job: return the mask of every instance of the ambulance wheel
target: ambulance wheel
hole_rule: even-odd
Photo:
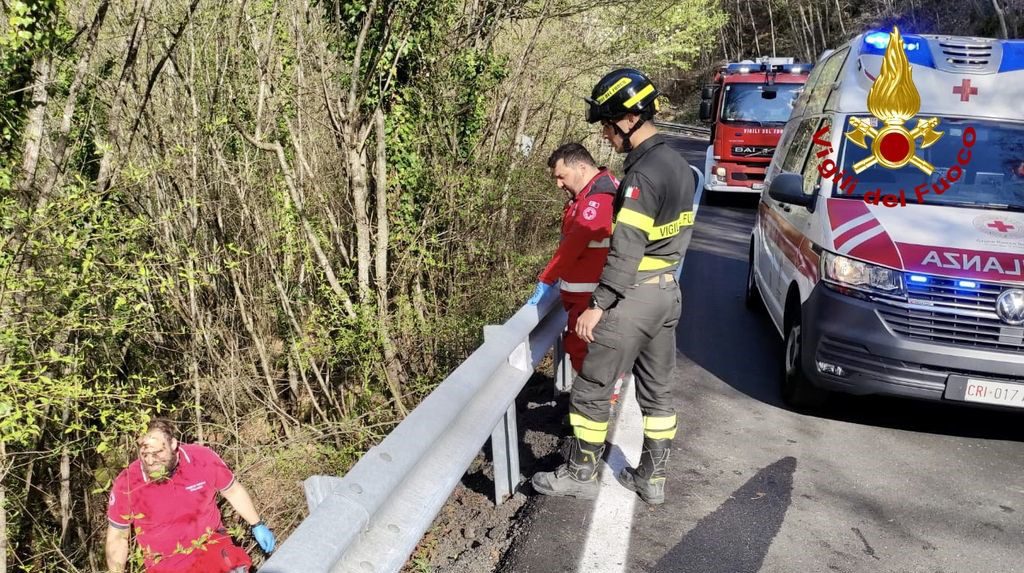
[[[828,397],[827,391],[814,385],[808,378],[803,368],[803,346],[801,316],[799,305],[794,303],[787,311],[786,316],[787,323],[784,350],[784,369],[781,392],[781,396],[785,404],[797,410],[813,410],[824,405]]]
[[[748,269],[745,292],[745,305],[748,309],[759,312],[764,309],[763,302],[756,281],[754,267],[754,259],[753,244],[751,244],[748,259]]]

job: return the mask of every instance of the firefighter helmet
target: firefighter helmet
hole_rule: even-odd
[[[590,98],[584,98],[587,103],[587,121],[591,124],[604,119],[615,120],[629,113],[634,113],[650,119],[658,109],[657,100],[659,93],[652,81],[643,73],[633,68],[621,68],[608,73],[596,84]]]

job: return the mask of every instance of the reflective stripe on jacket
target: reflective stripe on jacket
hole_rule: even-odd
[[[600,308],[606,309],[613,305],[629,288],[650,277],[675,271],[689,244],[692,231],[694,186],[692,173],[686,160],[667,144],[665,135],[655,134],[633,149],[624,161],[625,173],[615,199],[615,222],[607,261],[592,298]]]

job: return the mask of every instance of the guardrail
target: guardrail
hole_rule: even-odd
[[[710,128],[703,126],[697,126],[654,120],[655,127],[666,131],[699,138],[710,138]]]
[[[568,364],[559,342],[567,320],[556,289],[551,289],[536,306],[524,305],[504,325],[484,328],[484,343],[405,418],[382,442],[365,453],[344,477],[313,476],[303,482],[310,514],[261,567],[259,573],[394,573],[401,569],[488,438],[491,440],[496,503],[501,503],[520,483],[515,399],[550,348],[556,346],[556,388],[565,391],[571,383]],[[703,175],[691,165],[695,179],[694,211],[698,208],[703,188]]]
[[[537,306],[525,305],[504,325],[485,328],[485,342],[402,421],[380,444],[370,449],[343,478],[313,476],[304,483],[310,514],[260,569],[261,573],[322,573],[333,572],[388,573],[399,571],[487,439],[491,437],[497,501],[501,501],[520,483],[515,398],[564,328],[566,319],[557,292],[552,288]]]

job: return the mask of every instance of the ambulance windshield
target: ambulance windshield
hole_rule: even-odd
[[[739,83],[737,84],[726,84],[724,101],[721,118],[724,123],[751,123],[761,125],[782,125],[789,119],[795,100],[802,90],[804,84],[775,84],[771,86],[752,83]]]
[[[854,144],[844,135],[839,158],[839,171],[852,176],[857,185],[833,185],[833,197],[865,198],[865,194],[880,192],[881,196],[898,195],[902,189],[908,203],[1015,210],[1024,210],[1024,125],[997,121],[940,117],[933,131],[943,134],[931,145],[921,150],[922,137],[918,137],[913,149],[909,148],[904,137],[883,135],[880,153],[893,157],[907,157],[916,150],[916,157],[902,167],[891,169],[878,163],[871,151],[873,140],[871,135],[865,135],[866,149]],[[857,132],[856,121],[847,120],[844,133]],[[885,125],[873,120],[869,125],[871,130],[881,129]],[[916,122],[907,122],[908,129],[915,128]],[[855,174],[855,166],[863,168]],[[931,175],[924,171],[931,167]]]

